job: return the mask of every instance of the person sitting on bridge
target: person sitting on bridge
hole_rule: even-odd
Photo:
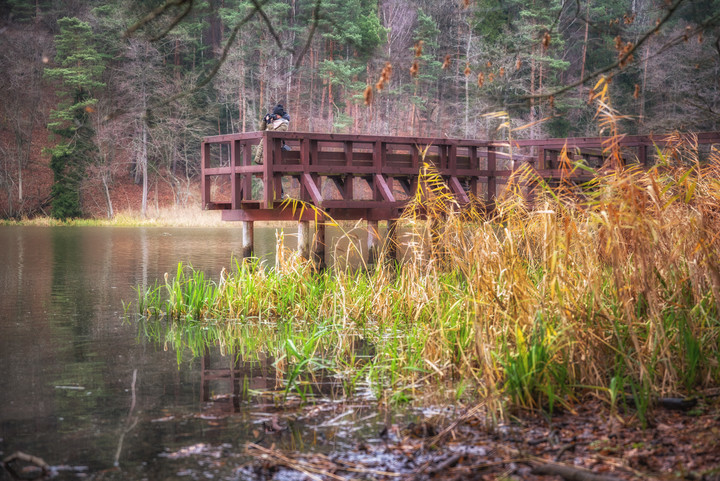
[[[271,113],[266,114],[260,125],[260,130],[287,131],[290,119],[289,114],[284,109],[283,104],[277,104]],[[263,164],[263,143],[261,142],[258,146],[254,159],[254,163]],[[285,145],[283,141],[283,149]]]

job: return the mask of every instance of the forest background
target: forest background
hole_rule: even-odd
[[[506,136],[493,112],[507,111],[513,126],[531,125],[512,134],[520,138],[594,136],[600,133],[587,97],[600,75],[610,76],[613,106],[624,115],[623,130],[627,134],[720,130],[720,0],[570,0],[224,0],[112,1],[10,0],[0,3],[0,218],[21,218],[47,214],[59,218],[90,216],[111,218],[120,210],[134,209],[145,217],[151,205],[199,207],[200,142],[203,136],[256,130],[261,116],[276,103],[283,103],[291,116],[291,131],[495,139]]]

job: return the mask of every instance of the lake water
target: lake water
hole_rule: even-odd
[[[371,402],[350,405],[338,400],[310,416],[304,407],[291,415],[271,397],[257,394],[277,390],[279,381],[271,361],[242,364],[229,371],[230,360],[212,352],[208,359],[177,363],[176,353],[138,337],[136,324],[124,321],[124,303],[136,300],[136,287],[162,282],[166,271],[172,276],[179,262],[190,264],[216,280],[223,268],[231,268],[233,255],[241,249],[240,228],[0,227],[0,458],[19,451],[42,458],[55,469],[56,479],[175,479],[183,475],[193,479],[244,479],[240,470],[247,441],[289,450],[351,449],[360,438],[372,440],[394,414],[379,411]],[[259,256],[269,256],[275,249],[275,229],[255,228],[256,246]],[[234,379],[207,380],[209,367],[233,374]],[[284,427],[282,433],[268,434],[277,421]],[[324,394],[332,398],[333,388],[330,384]],[[0,467],[0,479],[9,478]]]

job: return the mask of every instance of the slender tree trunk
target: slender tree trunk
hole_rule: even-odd
[[[531,58],[530,90],[530,94],[532,97],[535,93],[535,85],[536,65],[535,54]],[[531,123],[534,122],[536,117],[535,112],[535,100],[531,98],[530,101],[530,111],[529,120]],[[534,126],[530,128],[530,134],[532,139],[536,138],[535,133],[535,128]]]
[[[416,106],[415,102],[412,102],[410,117],[411,118],[410,131],[411,135],[415,135],[415,122]],[[413,92],[413,98],[417,98],[418,81],[416,77],[414,81]]]
[[[261,54],[260,66],[260,70],[261,74],[259,80],[260,87],[259,108],[262,111],[265,107],[265,89],[266,85],[264,81],[264,76],[267,71],[267,63],[265,58],[263,54]]]
[[[143,184],[141,216],[145,219],[147,211],[148,189],[148,168],[147,145],[147,125],[144,119],[142,121],[142,145],[141,158],[142,172]]]
[[[180,47],[179,38],[176,38],[174,48],[174,57],[175,75],[175,79],[180,79]]]
[[[327,79],[323,77],[322,82],[321,101],[319,115],[321,118],[324,113],[325,109],[325,100]]]
[[[313,100],[315,97],[315,89],[316,91],[315,82],[315,50],[311,48],[310,51],[310,91],[308,113],[308,128],[310,132],[314,132],[314,109],[315,103]]]
[[[298,127],[301,122],[300,112],[304,111],[301,107],[301,98],[300,93],[302,89],[302,75],[298,72],[295,76],[295,101],[291,106],[295,120],[294,121],[294,126],[291,130],[305,130]],[[312,99],[312,96],[309,97]]]
[[[334,103],[332,83],[332,71],[328,75],[327,83],[328,95],[328,118],[330,130],[332,132],[334,131],[333,127],[334,123],[334,116],[333,107]],[[331,40],[329,43],[329,48],[328,57],[331,62],[334,60],[333,55],[333,44]]]
[[[580,79],[584,78],[585,74],[586,62],[586,58],[589,29],[589,22],[590,24],[589,14],[590,0],[587,0],[586,7],[586,16],[585,27],[583,48],[582,55],[582,63],[581,68]]]
[[[465,101],[464,132],[465,138],[469,138],[469,112],[470,110],[469,93],[470,75],[465,75]],[[470,31],[468,35],[468,39],[466,51],[466,57],[467,61],[469,61],[472,38],[472,31]]]
[[[25,155],[23,145],[23,141],[17,137],[16,133],[17,157],[18,179],[18,199],[21,204],[23,200],[23,159],[26,158]],[[28,149],[27,158],[29,158],[29,147],[30,142],[28,139]]]
[[[246,109],[247,105],[246,100],[245,75],[245,60],[242,54],[244,51],[244,43],[241,37],[240,42],[240,51],[241,53],[239,67],[240,72],[239,101],[238,103],[239,113],[240,131],[244,133],[246,130]]]
[[[108,218],[111,219],[114,217],[113,205],[109,190],[107,175],[108,177],[108,173],[102,173],[101,177],[104,189],[105,198],[106,198]]]
[[[650,49],[650,45],[652,41],[652,38],[649,38],[645,45],[645,53],[643,61],[643,75],[641,91],[640,90],[638,100],[639,104],[639,122],[641,126],[644,125],[645,107],[645,94],[647,75],[648,65],[648,61]]]

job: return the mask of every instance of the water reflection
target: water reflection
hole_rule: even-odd
[[[242,361],[211,351],[208,357],[178,364],[176,352],[137,336],[136,326],[124,322],[124,302],[136,300],[135,286],[149,286],[162,279],[165,272],[173,273],[181,261],[205,272],[216,280],[223,268],[231,268],[233,255],[241,246],[240,228],[200,229],[76,227],[0,227],[0,397],[0,458],[18,450],[41,457],[51,465],[68,467],[57,471],[57,479],[76,479],[79,473],[98,479],[167,479],[177,477],[182,461],[163,455],[201,444],[240,455],[246,442],[268,443],[290,449],[309,448],[327,441],[327,449],[352,443],[351,437],[360,433],[372,438],[388,419],[378,415],[373,402],[352,408],[339,401],[320,411],[301,407],[296,397],[282,407],[278,401],[284,394],[283,374],[274,368],[274,359],[259,356]],[[314,394],[340,399],[341,388],[335,380],[319,377],[302,379]],[[275,244],[275,229],[256,229],[256,247],[260,256],[272,256]],[[356,432],[341,422],[375,415]],[[333,426],[322,424],[352,410]],[[222,370],[214,380],[209,375],[214,369]],[[285,243],[291,248],[295,238],[288,236]],[[195,456],[193,470],[200,462]]]

